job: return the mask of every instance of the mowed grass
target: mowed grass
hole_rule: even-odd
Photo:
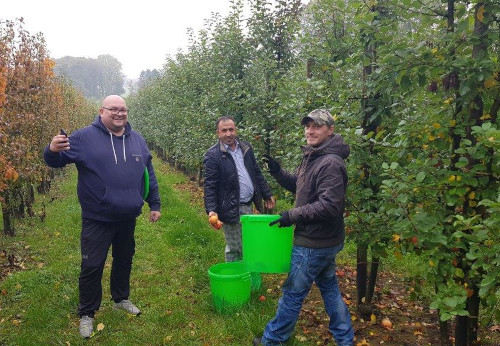
[[[149,210],[146,205],[138,220],[136,230],[136,250],[131,279],[131,299],[143,312],[137,317],[113,309],[109,289],[111,255],[107,260],[103,278],[103,300],[94,323],[95,334],[88,340],[82,339],[78,332],[79,320],[77,315],[81,217],[76,192],[77,171],[72,165],[55,181],[49,194],[37,196],[35,210],[38,216],[16,221],[16,237],[0,236],[0,265],[3,272],[12,271],[0,284],[0,345],[250,345],[254,336],[261,335],[264,326],[274,315],[280,293],[279,285],[287,274],[262,274],[262,285],[260,290],[252,292],[250,302],[237,312],[221,313],[214,308],[207,270],[214,264],[224,262],[224,239],[221,231],[214,231],[208,224],[200,193],[189,189],[188,178],[172,169],[155,157],[155,166],[159,182],[162,201],[162,219],[153,225],[148,220]],[[420,261],[410,256],[405,261],[395,260],[384,261],[382,265],[407,274],[421,272]],[[338,264],[355,267],[356,245],[347,241],[345,247],[338,257]],[[302,342],[292,336],[289,345],[314,345],[313,341]],[[9,254],[15,254],[15,265],[23,270],[13,270],[8,261]],[[291,206],[280,200],[278,210],[286,209]],[[266,295],[265,301],[258,300],[261,295]],[[44,220],[39,216],[45,212]]]
[[[159,181],[162,201],[162,219],[154,225],[147,220],[149,209],[145,206],[144,213],[139,217],[136,229],[136,249],[131,280],[131,299],[143,312],[138,318],[113,309],[109,291],[110,255],[107,260],[103,278],[103,302],[96,315],[93,338],[83,340],[78,331],[79,320],[76,308],[78,304],[78,280],[80,261],[80,209],[76,196],[76,169],[70,167],[53,186],[49,195],[37,196],[36,213],[42,213],[42,202],[45,206],[46,217],[43,222],[38,217],[17,221],[16,237],[0,236],[0,251],[5,250],[0,262],[7,269],[7,254],[16,253],[16,265],[26,268],[14,272],[0,282],[0,344],[5,345],[206,345],[249,345],[254,336],[261,333],[266,323],[274,315],[277,299],[270,298],[263,302],[257,298],[266,290],[266,277],[259,291],[253,292],[249,303],[239,311],[221,314],[213,306],[208,273],[209,266],[224,261],[224,240],[221,232],[216,232],[208,226],[205,213],[201,206],[190,204],[189,191],[175,187],[188,181],[186,177],[173,171],[155,157],[155,165]],[[103,330],[97,331],[97,326],[102,323]]]

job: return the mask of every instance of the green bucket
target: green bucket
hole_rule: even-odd
[[[228,262],[212,265],[208,271],[213,301],[216,309],[221,312],[229,312],[240,309],[245,304],[249,301],[251,293],[251,275],[242,262]]]
[[[289,227],[279,228],[278,225],[269,226],[269,223],[279,218],[279,215],[255,214],[257,215],[243,215],[239,217],[242,224],[242,240],[243,258],[246,268],[249,272],[266,273],[288,273],[291,262],[291,254],[293,242],[293,227]]]

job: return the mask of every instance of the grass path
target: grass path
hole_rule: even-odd
[[[8,254],[14,253],[16,266],[26,269],[16,271],[0,282],[0,345],[7,345],[193,345],[249,345],[255,334],[259,334],[275,310],[276,302],[273,298],[261,303],[258,299],[260,292],[253,292],[250,304],[238,313],[220,314],[213,309],[207,271],[211,265],[224,261],[223,252],[224,246],[223,235],[208,226],[203,208],[190,204],[189,192],[175,188],[177,184],[186,184],[187,178],[155,160],[162,201],[162,218],[157,224],[147,222],[148,207],[139,218],[136,230],[136,250],[131,281],[131,298],[144,313],[137,318],[123,312],[113,310],[109,292],[110,257],[106,264],[103,283],[103,302],[96,316],[95,329],[100,322],[104,328],[88,340],[83,340],[78,333],[78,318],[77,314],[79,261],[80,208],[76,196],[76,169],[67,169],[66,178],[58,180],[49,195],[38,196],[36,210],[41,213],[43,203],[46,208],[46,216],[43,222],[37,217],[17,223],[17,236],[13,238],[0,237],[0,250],[4,249],[0,264],[5,265]]]

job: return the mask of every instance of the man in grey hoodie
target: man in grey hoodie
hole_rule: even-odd
[[[80,334],[86,338],[92,336],[94,315],[100,306],[102,298],[102,275],[108,251],[111,246],[113,259],[110,282],[111,294],[115,308],[122,309],[133,315],[139,315],[140,311],[129,299],[132,261],[135,250],[134,231],[137,217],[141,214],[144,200],[149,204],[150,210],[149,221],[156,222],[160,217],[160,200],[157,182],[152,163],[152,157],[143,137],[132,129],[127,119],[128,113],[125,102],[120,96],[112,95],[105,98],[97,116],[92,124],[75,131],[69,137],[64,133],[54,136],[50,144],[44,149],[44,159],[48,166],[58,168],[74,162],[78,170],[78,181],[77,192],[82,211],[81,252],[81,268],[79,280],[79,298]],[[149,177],[148,183],[144,177]]]
[[[352,345],[354,336],[349,310],[344,302],[336,278],[335,265],[336,254],[343,249],[345,235],[343,214],[345,206],[345,196],[347,185],[347,173],[344,161],[350,153],[350,149],[339,134],[334,133],[334,120],[330,113],[323,109],[316,109],[302,119],[307,145],[303,147],[303,159],[295,174],[291,174],[282,169],[279,163],[270,156],[266,156],[270,172],[280,185],[296,195],[295,207],[281,213],[279,219],[270,223],[271,226],[277,223],[279,227],[287,227],[295,224],[291,266],[288,276],[282,287],[282,296],[279,301],[275,317],[266,325],[262,338],[254,338],[254,344],[274,345],[286,342],[292,334],[304,300],[314,281],[322,294],[326,312],[330,316],[329,329],[338,345]]]

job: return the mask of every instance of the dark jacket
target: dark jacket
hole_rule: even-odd
[[[219,141],[206,152],[204,159],[204,168],[205,172],[204,187],[204,198],[205,208],[207,212],[213,211],[217,213],[219,218],[222,222],[235,223],[239,222],[239,203],[240,191],[238,174],[235,162],[230,153],[228,153],[223,143]],[[243,152],[244,163],[250,176],[254,186],[254,195],[252,200],[259,211],[262,206],[262,198],[269,199],[272,195],[271,189],[264,178],[255,158],[251,145],[244,141],[237,139],[238,142]]]
[[[143,180],[144,169],[147,165],[150,181],[150,191],[146,200],[153,211],[160,211],[160,199],[158,191],[158,185],[152,163],[152,158],[144,139],[140,134],[132,130],[130,124],[127,123],[124,134],[120,136],[112,135],[102,123],[99,115],[91,125],[77,130],[69,136],[70,150],[59,152],[51,152],[48,145],[44,151],[45,162],[51,167],[58,168],[74,162],[78,170],[78,181],[77,192],[82,210],[82,217],[102,221],[120,221],[134,218],[141,214],[143,204],[144,178]]]
[[[318,147],[303,146],[303,158],[295,176],[282,169],[273,174],[279,184],[296,194],[295,207],[289,210],[290,220],[295,223],[294,244],[311,248],[322,248],[335,246],[343,242],[345,236],[344,221],[343,217],[345,205],[345,196],[348,178],[344,161],[349,155],[350,149],[339,134],[334,134]]]

